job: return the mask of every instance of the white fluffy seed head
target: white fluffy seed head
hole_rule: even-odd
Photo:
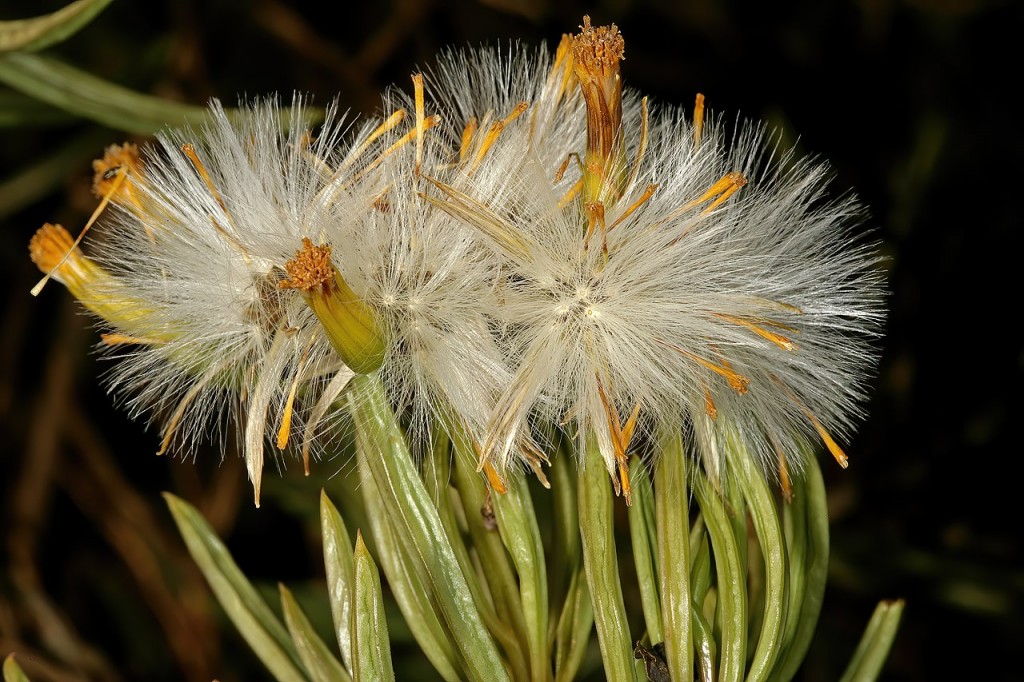
[[[428,131],[419,154],[413,141],[392,152],[379,170],[382,190],[372,211],[358,212],[334,223],[324,237],[332,245],[337,269],[373,311],[386,330],[390,343],[380,374],[396,409],[409,415],[413,444],[427,444],[431,423],[458,421],[460,426],[478,440],[483,438],[493,405],[510,374],[491,326],[502,295],[495,285],[499,274],[493,254],[480,246],[471,228],[450,219],[421,196],[431,182],[426,178],[450,174],[451,148],[433,131]],[[415,120],[383,136],[382,147],[390,148],[415,126]],[[412,111],[415,103],[386,100],[387,111],[403,105]],[[418,158],[422,174],[415,173]]]
[[[730,137],[717,122],[696,127],[677,109],[652,114],[633,92],[622,95],[622,125],[606,158],[587,157],[587,111],[572,69],[570,43],[563,41],[554,57],[517,48],[449,53],[425,76],[426,116],[417,113],[417,100],[395,91],[385,97],[386,123],[372,121],[350,135],[333,109],[314,139],[305,132],[302,102],[285,109],[266,101],[232,121],[216,103],[206,128],[168,133],[133,167],[94,248],[118,314],[105,321],[128,345],[112,346],[122,358],[109,375],[134,412],[149,411],[163,421],[164,448],[174,440],[185,448],[233,420],[239,425],[257,501],[266,440],[283,443],[294,429],[309,449],[350,374],[301,292],[283,286],[286,265],[304,242],[330,248],[331,265],[371,313],[387,343],[381,373],[395,407],[409,416],[414,443],[428,443],[430,424],[455,422],[479,444],[486,461],[502,468],[530,463],[536,421],[563,426],[578,437],[579,453],[596,441],[608,471],[621,473],[632,432],[683,429],[710,471],[718,473],[726,439],[739,443],[769,472],[782,457],[798,467],[812,439],[822,440],[843,460],[831,436],[849,438],[875,364],[883,309],[883,288],[876,248],[855,238],[863,211],[853,198],[828,200],[826,166],[777,149],[762,127],[739,123]],[[136,314],[120,314],[127,299],[136,304]]]
[[[325,340],[314,315],[296,292],[280,288],[284,264],[303,237],[325,235],[337,221],[369,206],[375,179],[340,188],[347,176],[332,172],[344,159],[339,142],[345,125],[332,108],[314,140],[305,126],[308,113],[299,99],[288,109],[270,101],[243,110],[234,121],[214,102],[209,123],[201,129],[166,133],[144,154],[141,174],[129,179],[134,190],[102,228],[96,258],[114,277],[119,289],[129,290],[146,313],[135,319],[108,320],[119,334],[142,342],[112,348],[122,359],[110,372],[111,388],[123,394],[133,412],[150,412],[163,421],[164,449],[173,441],[186,451],[210,430],[223,431],[226,417],[240,426],[248,469],[258,497],[265,443],[271,436],[283,446],[292,431],[302,432],[302,404],[313,404],[335,376],[349,374]]]
[[[516,462],[533,418],[570,426],[579,436],[581,453],[588,434],[594,434],[610,472],[617,466],[616,432],[638,405],[642,424],[688,427],[706,458],[727,432],[739,432],[747,448],[769,472],[781,452],[798,466],[810,438],[848,437],[860,411],[865,382],[874,369],[883,310],[883,288],[875,246],[854,240],[863,211],[853,198],[826,199],[827,167],[777,149],[761,127],[740,123],[731,138],[719,124],[704,124],[698,135],[681,111],[671,109],[651,117],[645,137],[635,97],[627,93],[622,136],[626,152],[604,176],[620,178],[621,195],[603,202],[603,222],[588,226],[588,207],[571,191],[582,170],[571,162],[558,177],[559,157],[583,153],[582,105],[570,94],[552,107],[544,57],[525,60],[484,51],[444,62],[442,88],[461,117],[533,95],[545,106],[544,127],[510,126],[476,169],[449,182],[457,191],[434,192],[452,216],[476,229],[478,238],[504,261],[504,302],[496,315],[510,365],[518,368],[491,415],[487,455],[504,467]],[[536,130],[559,131],[557,142]]]

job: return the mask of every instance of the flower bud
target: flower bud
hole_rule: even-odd
[[[383,364],[387,346],[385,335],[372,311],[351,289],[334,266],[330,258],[331,247],[326,245],[316,246],[308,238],[304,238],[302,247],[285,266],[289,279],[281,282],[280,287],[298,289],[319,320],[330,342],[345,363],[356,373],[365,374],[375,371]]]

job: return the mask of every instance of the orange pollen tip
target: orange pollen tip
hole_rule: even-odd
[[[590,72],[600,71],[606,73],[618,70],[618,66],[624,57],[624,40],[616,25],[592,27],[589,16],[584,16],[580,34],[573,37],[572,50],[575,63],[577,67]]]
[[[303,238],[303,244],[301,249],[297,251],[296,256],[284,265],[289,278],[280,282],[279,287],[297,289],[307,293],[319,288],[329,291],[335,276],[335,269],[331,260],[331,247],[327,245],[314,245],[309,238]]]
[[[43,273],[50,273],[74,247],[74,240],[68,231],[63,226],[56,224],[46,223],[34,234],[29,243],[30,258]]]
[[[708,417],[713,420],[717,420],[718,413],[717,412],[717,408],[709,389],[705,386],[704,390],[705,410]]]
[[[508,492],[508,487],[492,464],[489,462],[485,462],[483,466],[483,470],[492,489],[499,494],[504,494]]]
[[[705,96],[699,92],[696,96],[693,118],[693,126],[694,144],[697,145],[701,142],[703,128],[705,108]]]
[[[787,351],[795,351],[798,347],[792,340],[785,336],[769,330],[750,321],[743,318],[725,314],[715,313],[716,317],[746,328],[766,340]],[[769,322],[768,323],[784,327],[785,325]]]
[[[137,144],[127,142],[122,145],[110,145],[105,149],[103,157],[92,162],[92,167],[94,174],[92,189],[93,194],[98,198],[102,197],[110,193],[112,183],[121,173],[128,172],[139,175],[142,167],[142,163]]]
[[[624,457],[618,459],[618,466],[619,482],[622,496],[625,500],[627,506],[631,506],[632,502],[632,492],[629,474],[628,460]]]

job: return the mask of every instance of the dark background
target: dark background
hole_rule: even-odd
[[[394,81],[407,88],[409,74],[444,46],[515,41],[553,44],[590,12],[595,23],[616,22],[626,37],[625,82],[661,101],[689,105],[699,90],[716,112],[767,120],[808,151],[831,160],[837,194],[853,187],[867,206],[889,262],[891,295],[888,334],[869,418],[850,447],[849,471],[826,464],[833,542],[830,586],[803,680],[837,679],[878,599],[904,597],[908,608],[883,679],[1023,679],[1019,651],[1024,642],[1024,556],[1019,518],[1024,486],[1013,472],[1024,451],[1012,423],[1021,418],[1020,259],[1020,185],[1024,146],[1019,113],[1008,102],[1020,84],[1024,4],[1007,0],[875,0],[779,3],[611,1],[592,4],[532,0],[332,2],[344,18],[335,20],[313,1],[116,2],[80,34],[50,51],[97,75],[141,91],[190,102],[300,90],[325,103],[339,92],[344,107],[373,112],[380,88]],[[321,465],[316,477],[304,480],[293,465],[282,480],[271,472],[263,510],[252,510],[243,469],[236,457],[203,452],[196,463],[156,458],[157,437],[115,407],[98,382],[105,363],[89,351],[97,335],[61,286],[49,286],[37,300],[27,294],[39,275],[26,257],[28,237],[46,220],[79,227],[91,211],[89,160],[123,135],[83,121],[39,119],[38,126],[0,129],[0,509],[4,531],[0,565],[0,651],[30,652],[35,679],[248,679],[261,675],[252,655],[219,617],[174,532],[158,492],[169,489],[196,503],[224,535],[249,576],[270,585],[282,579],[313,604],[322,571],[312,498],[340,463]],[[62,2],[0,3],[0,20],[55,10]]]

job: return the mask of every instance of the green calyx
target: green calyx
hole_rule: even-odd
[[[285,265],[289,279],[281,283],[281,287],[299,289],[307,303],[316,315],[332,345],[344,362],[357,374],[367,374],[377,370],[383,363],[387,347],[386,334],[373,312],[349,286],[330,260],[331,246],[316,246],[308,239],[304,239],[302,249]]]

